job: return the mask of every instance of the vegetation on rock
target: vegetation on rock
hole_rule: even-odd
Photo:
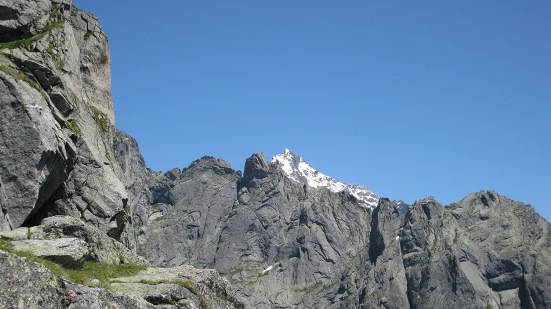
[[[92,105],[88,104],[89,109],[92,111],[94,120],[100,129],[103,133],[107,133],[109,132],[110,124],[107,115],[101,111],[96,107]]]
[[[51,271],[57,276],[73,283],[89,286],[95,286],[94,279],[99,281],[99,286],[105,288],[109,289],[109,285],[114,278],[132,276],[147,268],[146,266],[133,264],[109,264],[92,261],[85,261],[81,269],[74,269],[68,268],[44,258],[36,256],[27,251],[19,251],[13,250],[13,246],[9,240],[0,239],[0,250],[2,250],[28,259],[34,262],[42,265]]]

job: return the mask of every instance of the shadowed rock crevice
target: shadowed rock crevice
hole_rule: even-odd
[[[62,203],[56,203],[55,201],[64,195],[64,184],[67,180],[75,162],[75,153],[73,148],[65,147],[67,158],[62,156],[58,153],[52,152],[45,152],[37,166],[37,171],[47,171],[43,173],[48,175],[41,187],[33,210],[29,213],[22,226],[28,227],[40,224],[43,218],[55,215],[73,215],[72,209],[68,209],[62,207]]]
[[[384,240],[381,233],[378,228],[379,224],[379,217],[378,219],[379,211],[379,206],[373,211],[372,218],[371,229],[369,241],[369,258],[371,263],[375,264],[378,257],[384,252],[385,248]]]

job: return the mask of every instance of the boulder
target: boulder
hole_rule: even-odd
[[[88,259],[108,264],[119,264],[123,263],[144,264],[146,263],[144,259],[138,256],[129,249],[119,242],[108,236],[103,232],[93,226],[73,217],[65,216],[53,216],[43,220],[41,225],[38,228],[42,230],[42,238],[55,240],[59,238],[70,237],[79,238],[85,242],[89,251]]]
[[[29,238],[29,228],[27,228],[23,227],[23,228],[14,229],[14,230],[1,231],[0,234],[0,239],[13,240],[25,240]]]
[[[68,268],[81,268],[84,262],[88,258],[89,254],[88,246],[83,240],[76,238],[58,238],[56,239],[48,239],[44,240],[32,239],[13,241],[11,243],[15,251],[27,252],[35,256],[41,257],[52,261]]]

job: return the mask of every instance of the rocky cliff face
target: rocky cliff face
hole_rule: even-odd
[[[43,0],[39,1],[3,0],[0,4],[2,15],[0,22],[0,137],[1,141],[0,152],[0,202],[2,210],[0,217],[0,230],[12,229],[22,226],[31,226],[40,223],[41,219],[53,215],[70,215],[94,224],[113,237],[127,243],[133,239],[128,234],[128,217],[127,196],[120,169],[113,154],[115,136],[114,119],[111,97],[109,52],[106,37],[94,16],[76,9],[69,0]]]
[[[0,306],[9,307],[223,308],[473,308],[550,308],[551,300],[551,226],[528,205],[512,201],[492,191],[475,192],[459,202],[444,207],[431,197],[410,205],[367,194],[368,200],[359,199],[353,192],[334,190],[343,183],[313,171],[289,152],[298,164],[287,173],[284,156],[270,163],[260,153],[247,158],[243,175],[221,159],[205,156],[184,168],[161,173],[148,169],[133,137],[116,130],[110,92],[109,54],[106,37],[94,16],[76,9],[69,0],[0,0],[0,272],[5,279],[0,289]],[[129,266],[138,268],[137,272],[83,280],[70,277],[85,271],[91,263],[107,269]],[[310,177],[320,183],[333,183],[331,189],[299,180]]]
[[[138,234],[138,252],[156,265],[171,266],[186,264],[216,269],[238,287],[238,293],[250,306],[259,308],[300,306],[309,307],[320,305],[327,307],[352,294],[359,293],[346,274],[351,271],[349,265],[361,258],[368,244],[370,227],[369,212],[358,206],[353,197],[346,193],[335,194],[324,188],[316,189],[305,186],[289,179],[274,165],[267,162],[262,155],[255,155],[247,160],[243,177],[222,160],[206,157],[194,162],[183,171],[173,170],[155,177],[145,189],[151,205],[134,205],[136,222],[142,222]]]

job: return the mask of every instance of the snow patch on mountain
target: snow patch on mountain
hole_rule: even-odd
[[[349,193],[355,197],[360,205],[361,206],[373,209],[378,205],[379,197],[374,192],[363,186],[344,183],[336,180],[329,176],[323,174],[316,170],[300,156],[287,149],[286,148],[284,154],[279,154],[273,157],[271,162],[281,169],[289,179],[315,188],[320,187],[325,187],[334,192],[340,192],[344,191]]]

